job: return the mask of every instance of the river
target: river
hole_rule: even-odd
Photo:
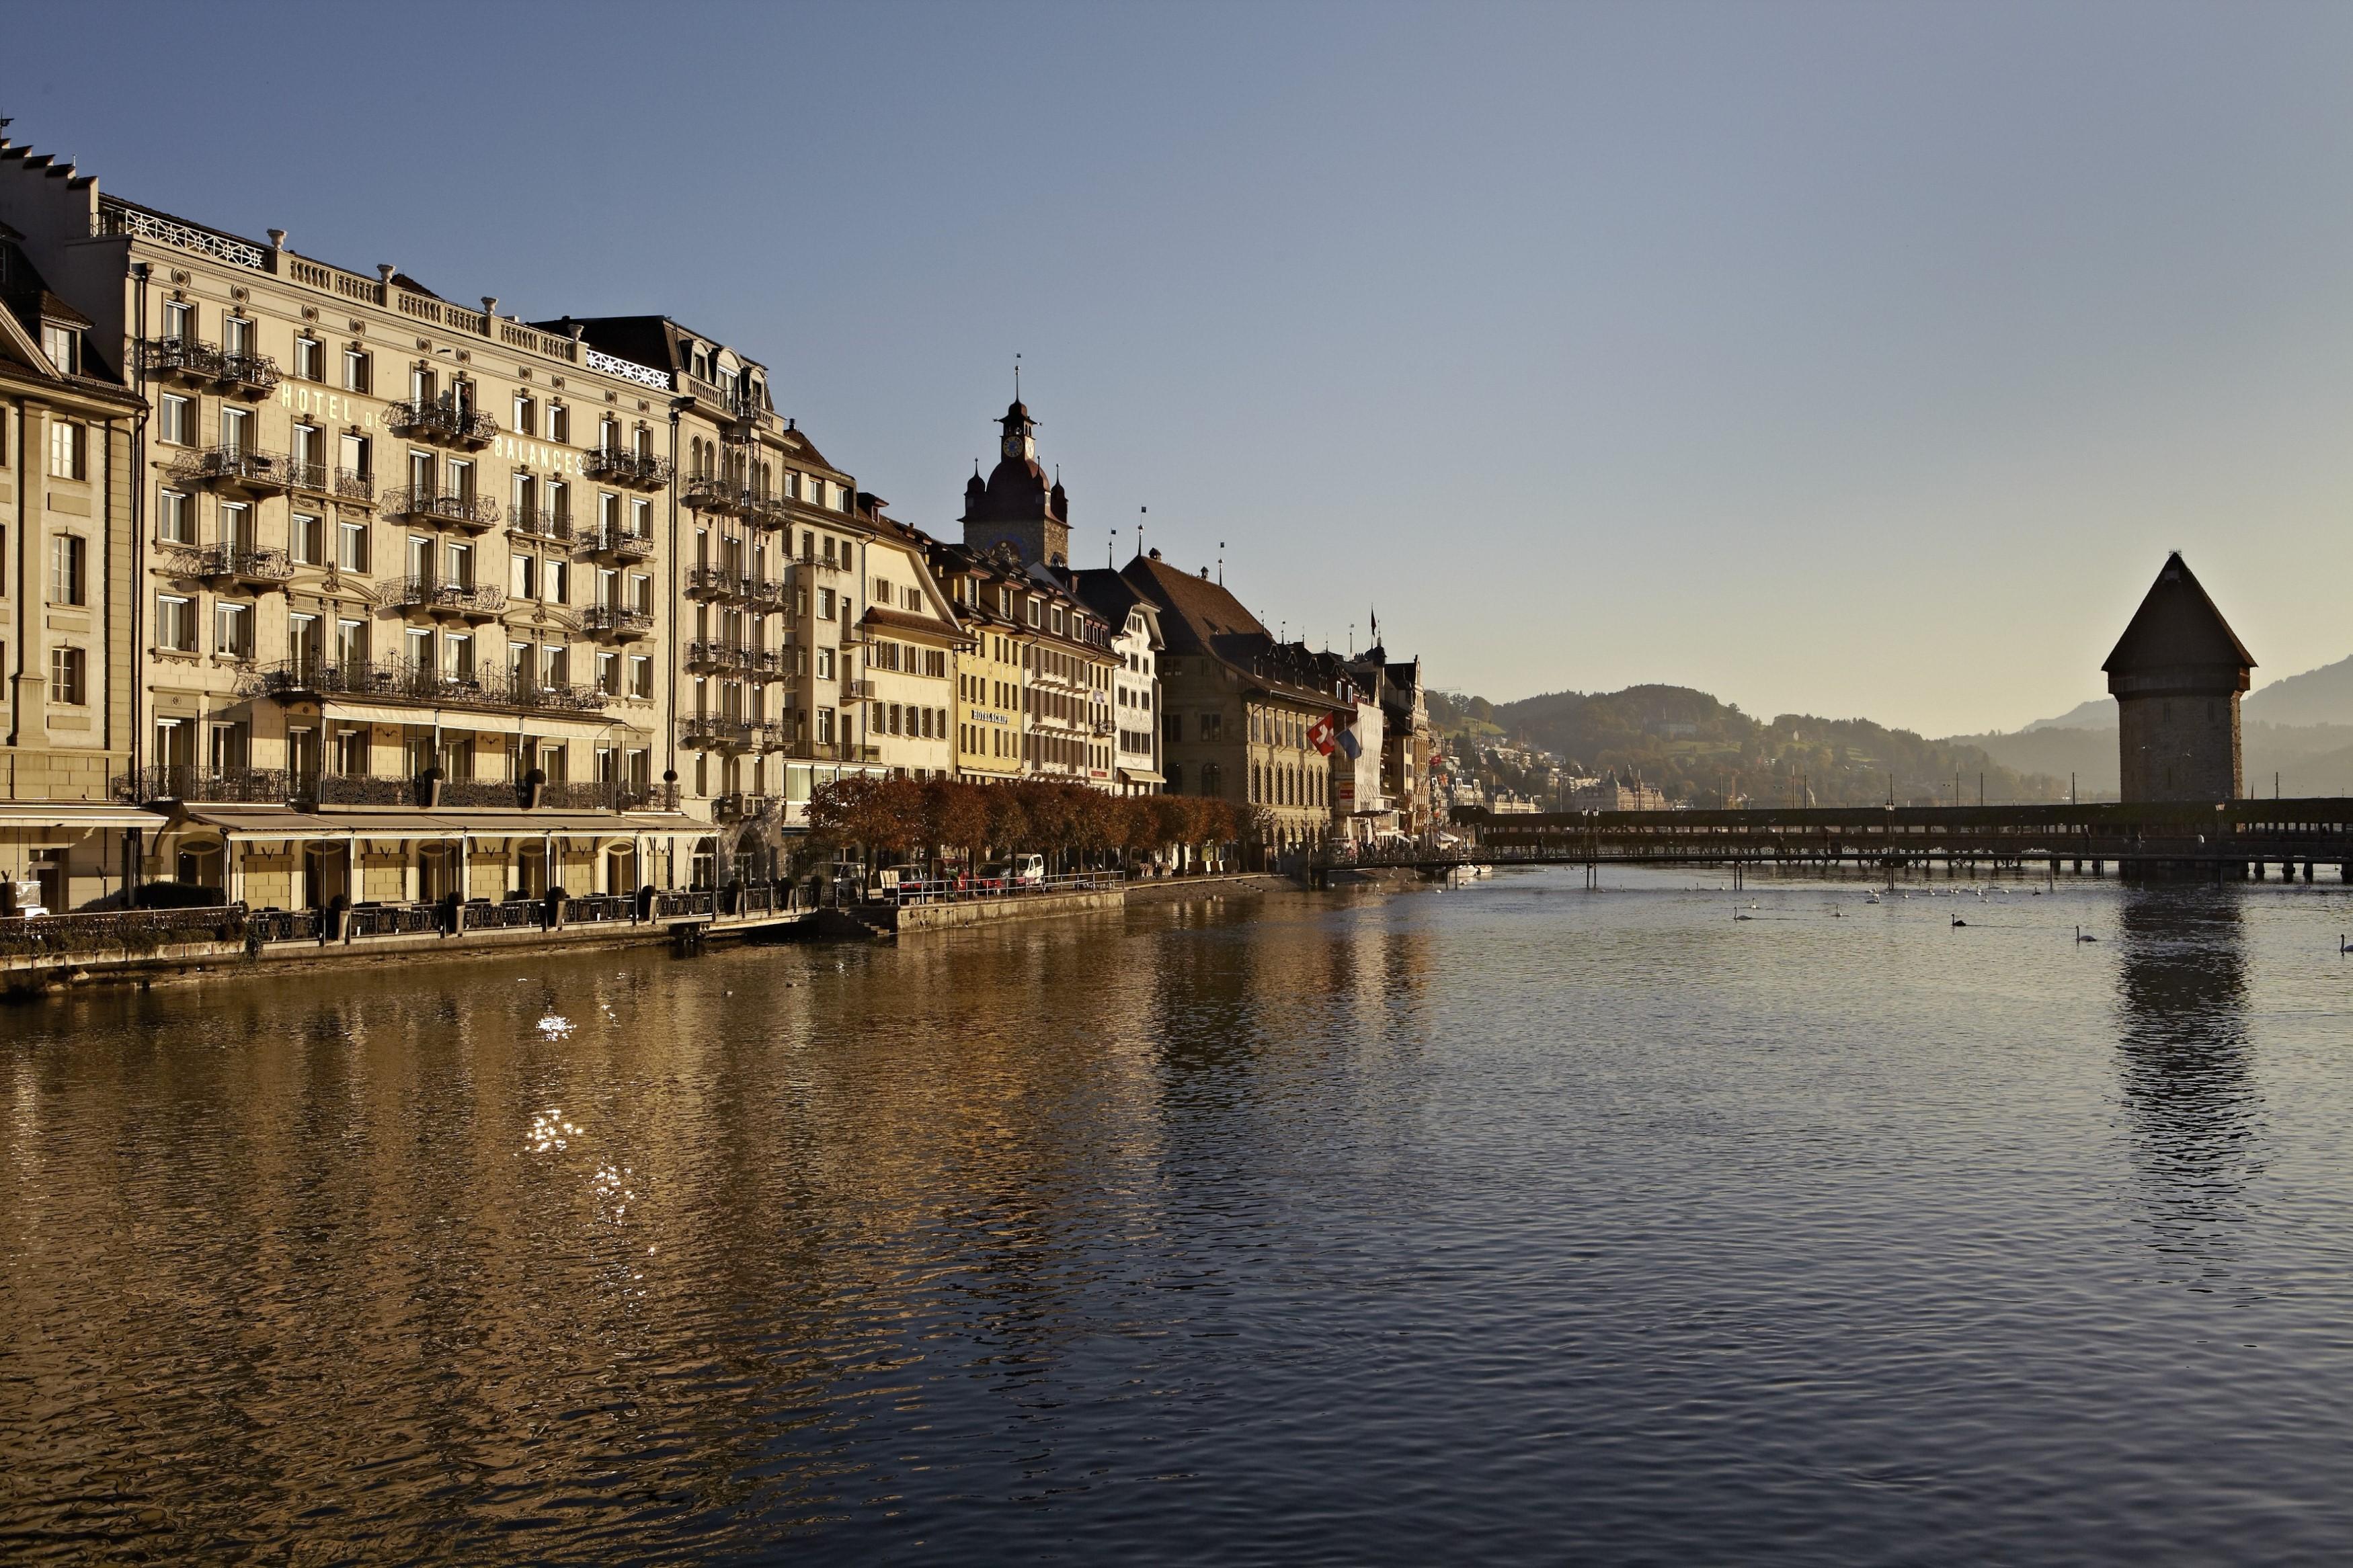
[[[2336,952],[2353,909],[2340,888],[2073,885],[1867,901],[1860,884],[1772,883],[1733,896],[1702,874],[1611,873],[1598,895],[1572,869],[1400,896],[1278,894],[928,936],[893,947],[798,946],[389,966],[337,977],[79,994],[3,1012],[0,1555],[12,1561],[1551,1563],[2342,1560],[2353,1548],[2353,960]]]

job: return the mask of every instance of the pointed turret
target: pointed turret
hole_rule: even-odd
[[[2172,552],[2105,664],[2109,690],[2118,701],[2122,800],[2128,802],[2217,801],[2240,798],[2243,793],[2240,704],[2255,662],[2180,556]]]

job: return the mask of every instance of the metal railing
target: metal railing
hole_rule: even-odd
[[[606,894],[602,895],[585,895],[566,900],[563,906],[565,924],[605,923],[631,921],[634,917],[634,901],[626,895]]]
[[[212,578],[229,578],[264,584],[283,584],[293,576],[293,565],[286,551],[248,548],[227,542],[198,549],[191,564],[195,575]]]
[[[744,596],[744,579],[741,574],[720,567],[699,565],[689,569],[685,589],[688,597],[705,598],[736,598]]]
[[[544,924],[544,903],[539,899],[510,899],[500,901],[476,900],[460,906],[460,928],[467,931],[539,928]]]
[[[441,910],[438,905],[428,903],[380,903],[354,905],[350,911],[349,931],[353,938],[437,932],[441,929]]]
[[[607,554],[622,561],[641,561],[649,558],[655,552],[656,542],[650,534],[641,533],[622,524],[596,523],[580,529],[576,534],[576,552],[586,555]]]
[[[417,779],[342,774],[322,774],[297,783],[295,796],[323,805],[415,805],[421,797]]]
[[[195,908],[98,911],[0,919],[0,957],[22,953],[38,956],[117,950],[147,952],[173,942],[238,942],[246,939],[248,915],[242,904],[223,904]]]
[[[748,492],[740,483],[725,476],[694,475],[689,477],[682,485],[681,498],[691,510],[733,513],[743,510],[748,500]]]
[[[506,605],[504,590],[483,584],[444,584],[429,577],[411,576],[385,590],[385,602],[397,607],[419,607],[431,612],[485,617],[496,616]]]
[[[590,451],[583,460],[583,472],[588,477],[636,489],[657,489],[669,481],[672,471],[670,460],[622,448],[600,447]]]
[[[405,661],[360,662],[349,665],[299,659],[280,662],[248,677],[243,694],[287,699],[340,696],[448,707],[501,710],[538,710],[588,713],[600,712],[613,699],[592,686],[543,684],[529,676],[491,668],[463,677]]]
[[[496,525],[500,516],[499,504],[492,499],[470,493],[445,491],[438,487],[406,486],[385,491],[383,509],[390,514],[450,523],[480,531]]]
[[[1124,886],[1125,875],[1118,870],[1089,870],[1058,875],[1025,881],[1010,878],[983,879],[968,875],[952,878],[902,878],[894,886],[882,889],[883,900],[900,905],[961,902],[1063,893],[1113,890]]]
[[[115,799],[132,804],[166,800],[202,803],[280,803],[288,798],[288,774],[285,770],[239,767],[216,769],[195,764],[153,764],[117,777],[111,783]]]
[[[266,355],[227,353],[216,344],[192,339],[162,338],[143,341],[138,347],[141,367],[153,373],[181,375],[210,382],[234,394],[259,396],[273,391],[283,378],[276,361]]]
[[[256,490],[284,490],[293,486],[295,464],[289,456],[238,446],[222,445],[183,452],[175,458],[169,471],[174,479],[185,481],[223,481]]]
[[[390,404],[385,411],[385,425],[395,435],[477,447],[485,446],[498,436],[500,427],[494,417],[474,409],[460,407],[452,397],[445,395],[436,399],[406,401]]]
[[[581,614],[583,630],[594,635],[607,635],[628,637],[649,634],[653,626],[653,616],[649,612],[612,605],[590,605]]]

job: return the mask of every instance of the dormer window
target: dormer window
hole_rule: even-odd
[[[61,373],[69,374],[80,374],[80,333],[78,329],[57,322],[43,321],[41,331],[41,343],[44,353]]]

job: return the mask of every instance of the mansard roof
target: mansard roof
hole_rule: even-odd
[[[2235,671],[2242,678],[2256,664],[2178,552],[2170,555],[2102,668],[2112,676],[2164,669],[2201,668]]]

